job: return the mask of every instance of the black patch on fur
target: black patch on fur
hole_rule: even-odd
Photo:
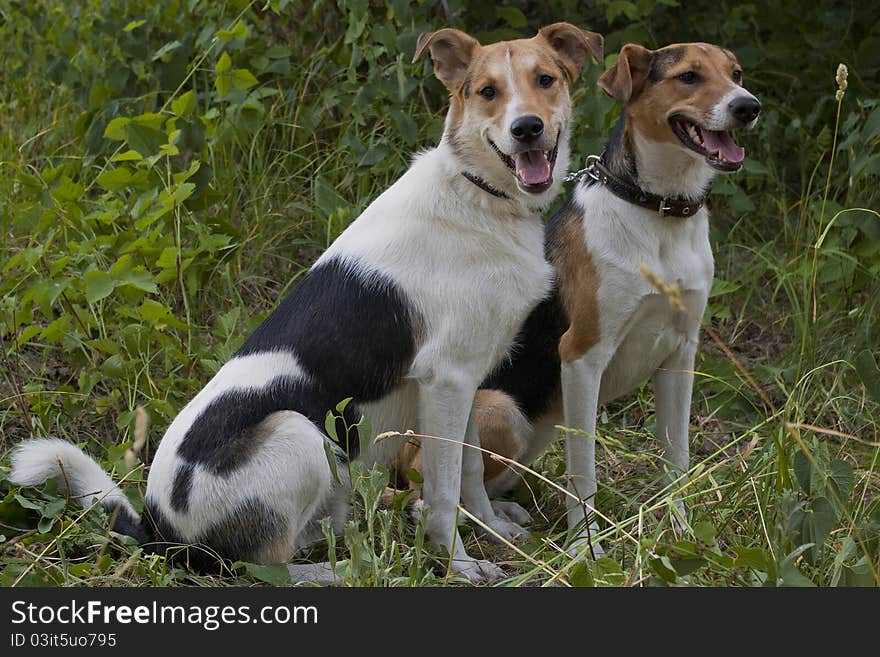
[[[189,498],[192,486],[192,480],[194,472],[194,465],[185,461],[180,463],[176,470],[172,486],[170,497],[170,505],[173,510],[180,513],[187,513],[189,506]]]
[[[292,352],[311,381],[280,376],[261,389],[227,392],[214,399],[194,421],[178,447],[178,454],[188,462],[204,465],[219,475],[224,475],[247,462],[259,446],[260,432],[255,429],[266,417],[278,411],[291,410],[303,414],[324,432],[326,415],[343,399],[353,398],[336,424],[337,443],[352,459],[357,455],[359,442],[356,429],[345,430],[346,422],[350,428],[360,420],[359,403],[373,401],[384,396],[400,383],[415,354],[416,322],[402,293],[392,281],[378,274],[368,273],[334,260],[312,269],[255,331],[237,353],[236,357],[271,352]]]
[[[270,544],[285,535],[287,531],[287,520],[263,502],[255,498],[246,500],[228,513],[225,518],[212,526],[196,543],[204,545],[216,552],[224,559],[253,561],[259,558],[263,550]]]
[[[627,109],[625,105],[605,145],[602,157],[604,163],[614,175],[625,180],[633,182],[637,181],[637,173],[634,158],[630,152],[626,134],[626,119]],[[591,185],[596,181],[586,175],[582,180]],[[573,201],[569,200],[568,205]]]
[[[667,70],[682,60],[686,54],[687,48],[682,46],[658,50],[652,56],[648,77],[649,82],[655,83],[663,79]]]
[[[226,516],[206,531],[197,540],[190,543],[182,540],[173,525],[159,510],[152,500],[147,498],[141,525],[145,530],[138,541],[148,553],[164,554],[172,565],[187,567],[197,572],[214,573],[230,570],[230,562],[239,560],[254,561],[260,558],[266,547],[287,533],[287,521],[263,502],[252,498],[229,510]]]
[[[133,537],[140,546],[154,539],[151,525],[142,521],[137,521],[133,515],[124,506],[115,504],[111,501],[105,499],[101,505],[110,517],[114,519],[111,526],[112,531],[125,535]]]
[[[106,512],[115,518],[111,530],[133,537],[146,553],[165,555],[172,566],[187,567],[197,572],[209,573],[230,572],[231,562],[239,560],[254,561],[260,558],[266,547],[287,533],[287,521],[264,503],[256,499],[249,499],[229,511],[225,518],[216,523],[194,542],[184,542],[169,520],[159,509],[149,496],[145,501],[141,522],[136,521],[126,508],[107,502],[101,504]]]
[[[553,400],[560,393],[560,359],[558,351],[558,340],[567,328],[567,322],[555,284],[549,296],[540,302],[530,313],[516,338],[509,356],[481,384],[481,388],[502,390],[511,396],[525,416],[532,422],[549,409]]]
[[[350,395],[360,401],[371,401],[383,397],[397,384],[410,365],[415,353],[415,324],[410,305],[393,281],[377,273],[369,273],[336,260],[332,260],[311,270],[251,336],[236,355],[240,356],[277,350],[291,350],[303,366],[329,396],[338,401]]]
[[[257,426],[270,415],[278,411],[291,410],[301,413],[324,432],[327,412],[334,409],[339,401],[353,395],[344,393],[337,397],[329,395],[314,384],[290,377],[278,377],[265,387],[247,391],[230,391],[219,396],[211,402],[193,423],[177,450],[178,454],[189,463],[199,463],[211,469],[214,474],[226,475],[245,464],[254,453],[259,442]],[[337,444],[353,458],[357,453],[359,443],[355,424],[360,420],[361,414],[356,404],[351,402],[336,423]],[[346,435],[346,425],[352,429]]]

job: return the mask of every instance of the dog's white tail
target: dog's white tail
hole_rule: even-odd
[[[140,518],[122,491],[98,463],[74,445],[58,438],[41,438],[26,441],[16,446],[11,455],[12,471],[10,479],[14,484],[25,486],[40,485],[50,478],[55,479],[66,492],[84,508],[88,508],[97,500],[110,513],[119,509],[120,514],[127,515],[126,522],[139,523]]]

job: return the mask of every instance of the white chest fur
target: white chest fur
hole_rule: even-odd
[[[464,179],[442,146],[418,157],[408,172],[373,203],[321,258],[349,258],[394,280],[415,307],[422,320],[420,345],[409,376],[427,380],[440,369],[455,368],[479,382],[505,353],[529,310],[547,293],[553,274],[543,255],[542,225],[537,214],[511,200],[497,199]]]
[[[669,355],[689,341],[696,341],[701,316],[711,287],[714,265],[708,237],[708,212],[704,209],[691,218],[660,217],[657,213],[634,206],[614,196],[601,186],[577,189],[580,207],[589,208],[585,218],[585,243],[600,277],[597,297],[599,317],[600,348],[607,350],[607,363],[600,390],[600,401],[609,401],[630,391],[650,377]],[[646,266],[664,283],[677,285],[688,312],[677,311],[642,274],[641,267]]]

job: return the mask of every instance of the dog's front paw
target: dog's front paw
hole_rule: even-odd
[[[503,570],[499,567],[491,562],[486,560],[468,559],[456,559],[452,561],[450,575],[464,577],[473,584],[490,584],[500,580],[506,576]]]
[[[504,500],[493,500],[491,503],[493,509],[497,516],[519,525],[525,525],[530,523],[532,519],[530,514],[520,505],[516,502]]]
[[[491,531],[485,531],[485,535],[491,539],[499,541],[503,539],[510,542],[520,539],[528,538],[530,535],[529,531],[520,525],[505,518],[497,515],[485,523]]]

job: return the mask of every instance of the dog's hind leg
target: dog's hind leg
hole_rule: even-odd
[[[484,470],[485,466],[483,453],[476,448],[481,447],[481,438],[477,429],[477,413],[475,404],[469,418],[465,435],[465,447],[462,457],[461,493],[463,505],[490,529],[489,536],[497,535],[500,539],[511,540],[517,537],[527,536],[528,532],[505,514],[499,514],[488,497],[484,480]],[[507,435],[508,440],[497,441],[499,444],[488,444],[483,448],[498,453],[507,458],[513,458],[520,449],[512,433]]]
[[[195,476],[190,492],[189,511],[191,515],[199,515],[210,523],[202,541],[218,550],[222,554],[259,563],[287,563],[308,534],[307,530],[316,516],[333,508],[334,491],[338,488],[326,447],[328,438],[305,416],[293,411],[278,411],[268,416],[256,428],[250,438],[260,446],[253,450],[247,461],[226,475],[201,473]],[[337,469],[341,474],[344,468],[340,465]]]

